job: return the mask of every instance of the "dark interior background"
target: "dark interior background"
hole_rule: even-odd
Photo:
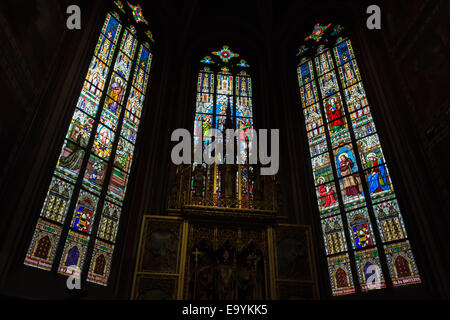
[[[197,74],[201,58],[226,43],[252,65],[255,123],[258,128],[280,128],[280,154],[281,214],[290,223],[313,225],[321,298],[330,299],[327,269],[317,211],[309,158],[300,106],[296,71],[298,46],[316,23],[341,23],[351,35],[375,121],[380,134],[418,265],[424,280],[423,285],[350,296],[345,299],[396,298],[450,298],[450,281],[446,267],[450,264],[449,201],[449,110],[448,85],[450,81],[450,2],[443,0],[385,1],[293,1],[254,0],[244,1],[140,1],[156,42],[151,82],[137,144],[134,168],[129,184],[109,286],[105,288],[87,283],[88,299],[129,298],[134,267],[140,222],[143,214],[165,214],[168,186],[173,168],[169,158],[171,148],[170,135],[174,128],[192,128]],[[28,0],[1,0],[0,5],[0,86],[2,90],[0,141],[3,150],[0,165],[0,294],[8,297],[65,299],[65,277],[24,266],[23,261],[73,109],[110,1]],[[72,4],[80,5],[82,12],[82,30],[66,29],[66,7]],[[382,30],[368,30],[366,9],[369,4],[379,4],[382,15]]]

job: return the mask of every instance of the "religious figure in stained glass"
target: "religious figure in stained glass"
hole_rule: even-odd
[[[385,255],[393,286],[420,283],[421,281],[407,237],[406,231],[390,178],[388,169],[371,113],[351,41],[345,38],[344,29],[341,25],[317,25],[301,46],[298,54],[300,61],[297,69],[303,112],[307,134],[317,198],[328,263],[331,287],[333,295],[351,294],[356,291],[352,279],[351,262],[347,253],[350,249],[364,251],[354,251],[356,268],[361,291],[373,290],[386,287],[379,255]],[[374,273],[368,270],[375,270],[376,285],[368,283],[368,277]],[[346,216],[349,227],[344,228],[341,216]],[[375,243],[376,234],[380,236],[382,243]],[[321,96],[317,96],[317,85],[320,89]],[[351,246],[346,244],[346,239],[351,239]],[[376,219],[378,229],[372,227]],[[339,193],[343,197],[335,197]]]
[[[80,275],[79,271],[72,270],[70,266],[77,265],[82,271],[86,257],[91,261],[87,281],[107,286],[111,259],[132,161],[133,153],[147,86],[152,56],[147,40],[151,32],[142,28],[139,32],[132,24],[131,16],[138,22],[147,25],[140,6],[129,4],[127,9],[120,0],[116,0],[115,5],[121,11],[107,13],[86,75],[82,82],[83,86],[61,149],[60,155],[25,259],[24,264],[46,270],[51,271],[55,258],[59,259],[58,273],[66,275]],[[64,247],[62,255],[56,257],[57,249],[63,229],[67,236],[62,243]],[[91,256],[87,257],[88,249],[91,244],[95,238],[94,250]],[[99,226],[97,236],[91,234],[95,226]],[[71,214],[69,224],[66,220],[69,210]],[[96,217],[96,211],[101,212],[100,217]],[[101,243],[96,236],[106,241]],[[111,82],[106,86],[106,79]],[[72,199],[73,194],[79,197]],[[103,107],[99,101],[104,101]],[[80,174],[82,167],[85,171]],[[130,75],[134,75],[132,81]]]

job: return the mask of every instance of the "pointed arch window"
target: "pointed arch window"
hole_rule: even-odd
[[[207,130],[212,129],[217,129],[225,140],[225,129],[240,129],[235,156],[240,153],[243,161],[234,168],[233,165],[215,165],[208,166],[204,163],[193,163],[191,191],[193,203],[200,205],[226,206],[244,208],[250,208],[250,202],[254,200],[253,183],[251,178],[255,169],[249,162],[249,156],[253,148],[250,137],[253,133],[252,81],[249,72],[250,67],[245,59],[238,59],[239,54],[232,51],[228,46],[224,45],[220,50],[214,51],[201,60],[202,66],[198,75],[196,107],[194,125],[194,144],[198,146],[201,142],[203,150],[211,141],[211,137],[207,136]],[[236,178],[231,180],[237,182],[232,187],[224,178],[231,175],[224,170],[236,171]]]
[[[367,98],[351,41],[345,37],[344,28],[339,25],[323,25],[317,24],[311,34],[306,37],[297,55],[300,61],[297,70],[302,108],[306,129],[318,208],[327,258],[332,295],[351,294],[355,292],[421,283],[421,279],[412,251],[388,167],[371,112],[372,105]]]
[[[153,38],[140,6],[115,0],[110,11],[106,15],[76,106],[67,133],[62,142],[62,147],[24,263],[26,265],[49,271],[53,270],[64,275],[78,275],[83,272],[87,272],[87,281],[107,286],[128,180],[131,172],[136,139],[148,86],[152,56],[152,46],[148,41],[153,42]]]

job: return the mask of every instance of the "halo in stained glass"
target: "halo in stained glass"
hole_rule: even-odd
[[[104,159],[108,160],[111,154],[113,141],[114,141],[114,133],[111,129],[104,125],[100,123],[98,126],[92,150],[96,155]]]

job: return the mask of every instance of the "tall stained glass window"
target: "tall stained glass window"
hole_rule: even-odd
[[[198,75],[196,110],[194,124],[194,142],[197,146],[202,143],[202,150],[210,143],[212,138],[207,135],[208,129],[217,129],[222,135],[221,140],[226,138],[225,133],[226,129],[239,129],[239,135],[237,141],[235,156],[240,153],[242,162],[236,166],[225,164],[208,166],[204,163],[194,163],[192,177],[192,194],[194,203],[218,206],[229,206],[248,207],[250,202],[253,198],[253,183],[251,179],[255,170],[253,166],[249,164],[249,156],[253,148],[251,140],[253,124],[252,93],[252,81],[248,70],[250,66],[245,59],[239,59],[239,54],[234,52],[227,46],[223,46],[220,50],[213,52],[201,60],[202,67]],[[235,185],[225,187],[225,176],[230,177],[230,172],[235,172],[236,177],[228,181],[236,181]],[[236,199],[235,204],[227,203],[227,199]],[[227,159],[222,159],[224,164]]]
[[[126,8],[121,1],[116,0],[112,11],[107,14],[103,25],[66,134],[62,142],[62,146],[24,263],[45,270],[53,270],[64,275],[72,275],[87,274],[87,281],[107,286],[110,269],[128,181],[132,166],[133,154],[149,79],[152,57],[151,48],[146,39],[153,40],[150,31],[145,28],[148,22],[143,19],[141,8],[130,4]]]
[[[311,34],[306,38],[297,55],[300,61],[297,69],[302,111],[305,123],[320,222],[322,229],[331,287],[333,295],[351,294],[357,292],[420,283],[421,279],[413,255],[405,226],[379,136],[371,114],[371,107],[376,108],[368,101],[352,45],[350,40],[344,37],[343,27],[338,25],[323,25],[317,24]]]

